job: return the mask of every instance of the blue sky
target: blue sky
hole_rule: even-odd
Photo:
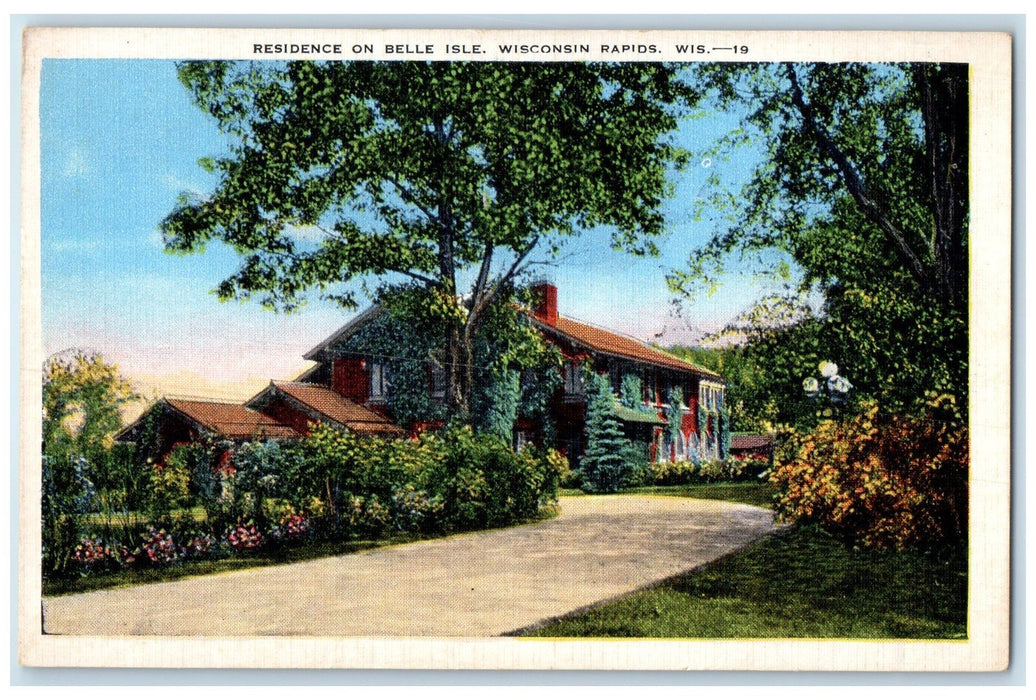
[[[213,122],[195,106],[176,76],[175,63],[167,61],[49,60],[43,64],[41,97],[42,253],[42,322],[45,355],[73,346],[98,350],[132,376],[190,372],[211,381],[238,381],[249,377],[287,378],[304,366],[302,354],[346,321],[350,315],[316,298],[294,315],[277,315],[249,302],[220,303],[209,291],[238,267],[234,252],[214,244],[202,254],[180,257],[163,253],[157,226],[183,191],[209,193],[217,182],[197,165],[199,157],[224,154],[228,144]],[[765,291],[735,272],[717,295],[697,299],[683,319],[672,317],[664,272],[685,262],[689,253],[711,234],[713,223],[691,221],[694,201],[703,196],[708,170],[718,168],[727,182],[742,182],[756,162],[748,156],[723,163],[697,160],[674,180],[678,195],[665,206],[670,233],[658,258],[634,258],[608,249],[606,231],[590,232],[575,240],[563,259],[545,273],[558,284],[560,313],[645,339],[668,343],[693,341],[704,331],[716,329]],[[678,135],[683,144],[698,154],[734,122],[721,116],[688,121]]]

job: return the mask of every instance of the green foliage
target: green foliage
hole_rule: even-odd
[[[668,486],[695,484],[708,484],[720,482],[735,482],[745,480],[758,480],[768,466],[765,462],[757,460],[741,460],[723,459],[717,460],[662,462],[652,463],[645,473],[644,480],[645,485]]]
[[[103,538],[94,534],[106,524],[90,509],[97,498],[92,484],[86,477],[82,458],[59,473],[44,459],[45,572],[51,581],[79,574],[99,575],[103,569],[178,565],[186,559],[216,558],[230,554],[247,556],[313,539],[336,541],[404,535],[411,536],[514,524],[537,516],[542,508],[556,504],[559,483],[569,470],[567,460],[556,451],[531,446],[517,453],[495,435],[475,434],[469,426],[452,425],[439,433],[427,432],[415,441],[363,437],[318,424],[303,440],[287,443],[272,441],[243,443],[227,456],[224,445],[179,445],[153,469],[145,518],[126,519],[122,531],[106,530]]]
[[[608,375],[600,375],[589,368],[584,368],[584,382],[586,394],[586,448],[580,464],[583,491],[614,493],[627,483],[637,470],[639,459],[632,463],[626,460],[637,457],[637,453],[623,433],[621,425],[615,414],[616,399],[612,391]]]
[[[670,390],[668,398],[668,406],[666,410],[667,436],[670,442],[675,443],[682,431],[683,415],[682,404],[683,406],[683,392],[681,388],[675,387]]]
[[[429,388],[429,363],[440,363],[444,362],[435,340],[443,332],[423,327],[418,316],[409,307],[409,300],[413,295],[395,294],[382,297],[386,311],[364,324],[338,348],[339,352],[373,356],[384,363],[391,377],[392,389],[388,397],[388,407],[397,423],[406,426],[422,421],[442,420],[447,416],[444,406],[432,398]]]
[[[112,446],[111,435],[122,426],[120,408],[137,398],[130,385],[119,373],[117,366],[106,362],[102,356],[84,351],[50,357],[44,368],[43,383],[43,453],[55,458],[73,458],[80,455],[94,465]]]
[[[318,425],[309,436],[295,444],[274,450],[271,442],[249,447],[246,459],[253,476],[243,480],[241,470],[233,484],[236,495],[247,504],[268,503],[279,498],[296,512],[309,514],[320,532],[333,538],[384,533],[388,528],[434,532],[509,524],[535,516],[539,508],[555,499],[565,460],[553,451],[530,448],[516,454],[506,442],[488,434],[476,435],[469,427],[446,427],[443,433],[425,432],[417,441],[372,439]],[[241,514],[259,523],[260,513],[254,511]]]
[[[555,348],[550,348],[541,365],[541,369],[523,372],[522,390],[519,414],[531,421],[541,436],[542,444],[549,447],[556,445],[556,425],[550,413],[550,402],[562,384],[560,352]]]
[[[766,272],[789,271],[776,264],[774,252],[786,253],[800,267],[805,284],[869,286],[868,281],[886,282],[906,292],[915,291],[936,307],[961,310],[965,307],[967,263],[967,69],[961,65],[912,64],[699,64],[688,77],[706,91],[715,107],[734,111],[742,117],[741,128],[716,147],[723,151],[753,141],[767,156],[736,201],[741,203],[730,226],[692,257],[699,267],[713,268],[734,250],[758,261]],[[732,200],[717,186],[714,201],[702,203],[706,207],[726,207]],[[673,281],[677,287],[693,279],[676,274]]]
[[[119,373],[117,366],[106,362],[101,355],[76,350],[51,357],[45,364],[43,373],[42,478],[41,517],[44,577],[66,575],[71,565],[71,553],[79,538],[85,514],[100,506],[119,500],[118,507],[122,507],[129,484],[123,452],[112,454],[112,434],[121,427],[121,407],[137,398],[129,384]]]
[[[219,298],[257,299],[265,308],[294,310],[312,290],[347,307],[356,307],[356,284],[405,277],[424,295],[420,309],[442,323],[441,349],[449,385],[447,400],[462,416],[469,412],[473,343],[487,309],[505,298],[514,281],[530,266],[532,253],[553,258],[567,239],[597,226],[609,231],[612,246],[640,255],[658,252],[653,239],[664,232],[663,201],[670,191],[669,174],[685,157],[670,141],[680,110],[697,96],[676,80],[676,67],[649,63],[351,62],[188,62],[179,65],[180,80],[231,141],[228,153],[201,164],[220,178],[216,190],[202,199],[188,194],[160,225],[167,250],[183,254],[202,251],[211,240],[226,242],[242,257],[241,267],[215,289]],[[473,282],[464,309],[457,308],[458,274],[470,271]]]
[[[619,454],[623,467],[623,474],[620,484],[621,489],[639,486],[645,484],[647,480],[647,475],[651,466],[650,451],[650,446],[647,442],[626,439],[620,447]]]
[[[149,497],[146,506],[148,515],[157,523],[167,524],[175,512],[188,507],[191,502],[191,478],[196,469],[193,460],[195,447],[183,444],[173,449],[163,462],[153,466],[150,471]]]
[[[741,192],[733,196],[716,180],[713,200],[703,202],[701,214],[726,216],[709,243],[692,254],[687,270],[672,272],[670,286],[684,299],[713,284],[729,256],[754,262],[759,273],[788,281],[788,294],[766,298],[732,323],[714,342],[744,345],[739,349],[715,351],[725,363],[735,430],[769,430],[784,424],[807,430],[817,425],[816,408],[802,397],[801,381],[819,361],[835,361],[855,386],[860,398],[877,400],[887,411],[920,415],[928,391],[967,396],[968,111],[966,67],[959,65],[769,64],[737,65],[701,64],[691,72],[716,107],[742,115],[741,128],[715,147],[729,156],[746,143],[763,153],[763,162]],[[819,316],[802,303],[806,294],[825,300]]]
[[[639,375],[633,374],[625,374],[622,379],[619,399],[621,404],[627,408],[638,409],[642,407],[643,403],[643,392],[642,381]]]
[[[478,432],[493,436],[508,445],[512,440],[521,397],[520,372],[507,369],[478,387],[473,400],[473,424]]]
[[[951,396],[941,396],[931,402],[927,413],[919,418],[882,414],[875,403],[866,404],[861,414],[839,421],[825,421],[810,433],[791,433],[770,478],[780,491],[777,513],[785,520],[817,524],[857,545],[882,548],[952,544],[958,546],[965,540],[968,523],[968,433]]]
[[[550,423],[547,413],[549,400],[560,379],[557,369],[560,363],[558,351],[547,344],[542,336],[511,301],[508,293],[502,301],[488,308],[474,343],[474,386],[472,392],[472,423],[477,432],[493,435],[508,444],[513,440],[514,427],[520,408],[525,407],[525,415],[538,423],[541,429]]]
[[[731,416],[729,409],[724,406],[718,410],[717,433],[718,448],[719,452],[718,456],[720,460],[725,460],[729,458],[732,439]]]

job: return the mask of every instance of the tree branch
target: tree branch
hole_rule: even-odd
[[[487,242],[485,246],[485,250],[475,286],[475,295],[477,299],[480,296],[487,284],[490,271],[494,248],[492,243]]]
[[[470,311],[467,324],[469,329],[474,325],[472,321],[477,320],[481,314],[499,295],[505,284],[511,280],[520,269],[521,264],[537,245],[540,237],[536,235],[518,255],[506,272],[494,283],[491,290],[480,299],[475,300]]]
[[[390,183],[394,185],[402,198],[408,203],[415,207],[420,211],[433,223],[439,223],[438,217],[431,211],[420,203],[411,190],[404,185],[394,176],[390,174],[385,177]]]
[[[851,195],[866,217],[873,223],[877,225],[890,240],[914,277],[925,288],[928,284],[928,275],[925,265],[908,243],[905,236],[881,211],[880,207],[870,196],[861,177],[843,152],[837,147],[824,129],[817,121],[810,105],[806,101],[792,64],[786,64],[786,69],[792,88],[792,101],[802,116],[806,126],[817,139],[824,154],[835,163]]]

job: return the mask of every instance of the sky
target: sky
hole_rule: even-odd
[[[220,244],[210,245],[204,253],[178,257],[163,252],[158,226],[184,191],[204,195],[214,189],[218,181],[198,165],[199,158],[224,154],[230,145],[211,119],[198,108],[178,80],[174,62],[155,60],[45,60],[41,86],[42,268],[42,325],[45,356],[73,347],[99,351],[128,375],[162,387],[178,383],[179,393],[202,393],[223,384],[230,395],[245,385],[292,377],[308,365],[301,356],[355,315],[314,297],[298,314],[277,315],[252,302],[219,302],[210,290],[237,269],[238,256]],[[695,200],[707,196],[705,180],[711,169],[722,168],[721,177],[732,184],[745,181],[758,158],[750,153],[722,163],[699,156],[686,171],[673,175],[677,195],[665,204],[668,235],[657,258],[636,258],[609,249],[607,230],[590,231],[574,240],[557,264],[542,272],[559,287],[559,310],[561,314],[659,344],[691,343],[724,324],[767,290],[734,270],[719,292],[687,306],[683,317],[674,317],[665,272],[684,265],[690,253],[713,233],[714,222],[692,220]],[[677,136],[680,144],[699,154],[736,122],[727,114],[686,121]],[[183,391],[183,382],[196,384],[199,392]]]

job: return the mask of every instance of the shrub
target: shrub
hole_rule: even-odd
[[[183,551],[178,547],[171,534],[162,529],[151,527],[143,537],[143,542],[134,553],[138,562],[155,565],[170,564],[180,559],[183,555]]]
[[[645,479],[648,484],[663,486],[758,479],[768,466],[767,462],[760,460],[726,460],[683,461],[651,464],[645,475]]]
[[[236,551],[256,550],[264,546],[266,541],[264,537],[257,527],[251,523],[238,523],[226,532],[225,539],[230,548]]]
[[[77,564],[71,559],[75,548],[80,542],[84,515],[89,509],[95,497],[95,489],[88,475],[90,464],[82,457],[69,459],[44,455],[42,459],[41,529],[42,539],[42,571],[45,578],[52,576],[62,577],[72,573]]]
[[[268,499],[277,499],[285,489],[282,474],[286,460],[279,443],[274,441],[244,443],[232,455],[233,475],[229,480],[229,510],[231,516],[241,521],[252,522],[265,529],[275,524],[275,518],[266,508]]]
[[[155,520],[168,522],[175,511],[186,508],[190,505],[191,497],[190,489],[191,477],[191,462],[192,446],[182,445],[173,449],[163,461],[153,467],[150,474],[150,492],[146,512]]]
[[[430,532],[436,529],[440,523],[444,505],[442,500],[436,496],[431,496],[424,490],[418,490],[411,484],[406,484],[392,495],[392,503],[390,508],[392,527],[399,532]]]
[[[631,487],[643,485],[648,481],[648,476],[651,465],[650,452],[650,446],[646,443],[641,441],[625,440],[619,450],[619,455],[622,461],[623,468],[620,487]]]
[[[305,515],[301,514],[292,514],[284,516],[276,526],[271,530],[269,539],[278,542],[296,542],[308,538],[312,533],[311,525],[309,520]]]
[[[876,403],[865,404],[863,414],[840,421],[826,421],[808,434],[793,434],[770,478],[779,490],[778,514],[783,520],[815,523],[853,543],[870,547],[896,547],[962,542],[967,526],[968,437],[966,428],[944,417],[945,403],[953,400],[943,396],[933,410],[920,418],[882,415]]]
[[[219,540],[210,534],[200,533],[194,533],[189,535],[184,539],[183,552],[184,557],[190,559],[207,559],[219,557],[223,552]]]
[[[693,462],[685,461],[675,462],[656,462],[650,465],[645,475],[646,482],[652,485],[664,486],[681,485],[693,483],[698,475],[698,465]]]
[[[698,472],[698,476],[700,480],[707,483],[711,483],[721,481],[732,481],[740,479],[743,473],[743,463],[732,460],[704,460],[699,465]]]
[[[107,544],[103,538],[91,538],[87,537],[82,539],[73,552],[71,558],[74,563],[80,568],[83,574],[98,571],[110,570],[120,567],[128,555],[128,551],[117,542]]]
[[[451,426],[438,433],[427,432],[415,441],[364,438],[319,426],[308,437],[293,445],[265,442],[245,443],[232,456],[233,471],[224,484],[204,476],[213,474],[211,451],[194,446],[178,446],[155,472],[154,481],[161,486],[151,503],[155,519],[132,553],[110,537],[83,537],[81,511],[94,496],[90,483],[73,468],[61,475],[69,482],[61,505],[53,498],[55,512],[60,505],[73,515],[53,519],[54,533],[46,541],[51,552],[61,552],[67,573],[99,571],[103,568],[165,566],[189,558],[210,558],[294,543],[317,535],[339,539],[359,536],[378,537],[389,531],[424,533],[507,525],[535,516],[541,506],[556,503],[559,481],[568,469],[567,459],[555,451],[531,446],[517,453],[505,442],[492,435],[476,435],[469,426]],[[195,522],[171,517],[172,508],[188,506],[192,473],[198,498],[204,503],[208,515],[205,528],[224,534],[220,539],[196,530]],[[121,541],[135,540],[135,530]],[[55,544],[67,542],[59,551]]]

